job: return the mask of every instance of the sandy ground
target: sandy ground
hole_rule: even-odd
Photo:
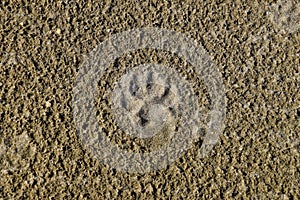
[[[83,3],[71,1],[56,1],[52,3],[48,1],[1,1],[0,8],[0,199],[7,199],[200,199],[300,199],[300,182],[299,137],[300,131],[299,112],[299,67],[300,43],[299,18],[293,18],[288,24],[284,22],[290,18],[274,15],[276,9],[271,6],[276,1],[210,1],[205,3],[201,1],[114,1],[106,0],[101,2],[87,1]],[[221,73],[226,91],[227,108],[225,126],[217,144],[206,158],[200,158],[197,154],[202,142],[193,143],[187,152],[164,169],[142,174],[120,172],[96,159],[81,141],[77,133],[72,111],[72,92],[76,76],[86,55],[101,42],[113,34],[140,27],[158,27],[184,33],[198,42],[202,44]],[[116,77],[121,76],[128,65],[156,61],[183,69],[180,73],[193,83],[197,91],[202,91],[201,81],[188,72],[189,66],[184,67],[181,60],[168,53],[145,49],[126,54],[111,64],[107,73],[99,83],[98,91],[107,92]],[[116,132],[115,127],[111,122],[113,116],[104,108],[110,103],[100,101],[97,105],[99,120],[109,136]],[[133,147],[128,140],[127,148],[138,149],[142,142],[137,141]],[[116,143],[124,143],[118,134],[110,139]],[[161,139],[149,143],[151,147],[155,146]],[[296,17],[300,15],[295,6]]]

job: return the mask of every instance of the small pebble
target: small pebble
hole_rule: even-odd
[[[61,29],[57,29],[56,32],[57,34],[61,34]]]
[[[51,104],[48,100],[46,103],[46,106],[47,108],[51,106]]]

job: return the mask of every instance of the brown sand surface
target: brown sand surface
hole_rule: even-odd
[[[272,5],[275,1],[219,0],[205,1],[157,1],[118,1],[111,0],[99,1],[12,1],[0,1],[0,199],[192,199],[300,199],[300,163],[299,156],[300,114],[299,71],[300,40],[299,17],[288,23],[281,22],[290,19],[272,17]],[[142,27],[158,27],[184,33],[197,42],[202,44],[221,73],[226,93],[226,112],[225,127],[217,143],[209,154],[202,159],[197,155],[202,141],[193,143],[187,152],[165,168],[142,174],[121,172],[97,160],[81,141],[76,131],[73,114],[72,100],[74,81],[86,55],[109,36],[131,29]],[[105,76],[100,80],[98,90],[103,93],[109,91],[116,80],[123,74],[125,69],[137,64],[154,62],[172,66],[191,83],[198,96],[199,103],[206,109],[205,84],[193,73],[190,65],[183,65],[184,61],[168,52],[149,49],[143,49],[125,54],[110,65]],[[134,142],[122,137],[121,131],[112,122],[113,116],[108,107],[110,102],[99,100],[97,106],[99,121],[112,141],[117,144],[123,144],[125,148],[140,152],[142,148],[159,148],[164,139],[159,137],[147,143],[140,140]],[[296,6],[296,12],[300,13]]]

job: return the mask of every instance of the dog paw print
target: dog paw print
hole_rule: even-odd
[[[141,71],[133,71],[125,75],[122,80],[118,84],[118,86],[114,93],[114,104],[116,108],[117,118],[123,120],[119,121],[124,128],[125,124],[132,126],[125,129],[129,130],[134,135],[143,138],[151,137],[164,127],[166,123],[174,120],[178,106],[178,99],[176,93],[176,86],[168,84],[168,78],[163,76],[161,74],[154,71],[150,68],[147,68]]]
[[[296,0],[279,0],[276,4],[272,4],[270,8],[270,12],[268,14],[269,20],[273,22],[274,25],[283,30],[289,32],[295,32],[299,30],[300,26],[300,2]]]

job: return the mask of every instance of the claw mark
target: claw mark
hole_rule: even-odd
[[[151,72],[148,74],[148,78],[146,82],[147,84],[146,88],[149,90],[151,90],[153,81],[153,72]]]
[[[128,110],[128,105],[126,101],[125,95],[123,93],[122,96],[120,100],[121,106],[127,110]]]
[[[129,91],[132,96],[136,96],[136,93],[138,89],[137,82],[137,76],[134,74],[131,81],[130,80],[130,84]]]

